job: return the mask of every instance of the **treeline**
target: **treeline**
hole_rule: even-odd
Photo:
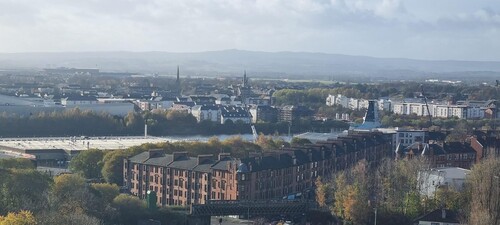
[[[230,134],[244,134],[251,133],[251,129],[250,125],[237,122],[221,124],[216,122],[204,121],[198,123],[192,115],[186,112],[176,111],[161,111],[138,113],[130,113],[124,117],[114,116],[104,113],[96,113],[89,111],[84,111],[77,108],[62,112],[42,113],[29,116],[21,116],[2,114],[0,116],[0,137],[66,136],[105,136],[116,135],[120,136],[133,135],[143,135],[144,131],[144,125],[148,123],[148,134],[156,136],[179,135],[207,135]],[[349,126],[345,123],[337,121],[315,122],[309,119],[305,119],[292,123],[290,129],[292,133],[303,132],[313,130],[329,130],[332,128],[344,129]],[[285,122],[279,123],[257,123],[255,126],[259,133],[269,134],[273,134],[277,133],[284,134],[288,133],[289,123]]]
[[[395,225],[406,224],[411,224],[414,219],[421,215],[443,207],[454,210],[460,215],[461,224],[498,224],[500,220],[500,190],[498,176],[500,172],[500,159],[488,159],[475,165],[467,176],[464,191],[454,190],[451,186],[447,188],[438,188],[433,196],[424,195],[419,188],[426,188],[419,179],[427,179],[420,171],[428,170],[427,163],[420,159],[394,161],[386,160],[376,167],[369,165],[364,161],[359,162],[354,168],[336,173],[333,179],[326,181],[317,180],[316,185],[317,201],[321,207],[330,210],[331,214],[346,224],[362,225],[369,224],[374,224],[375,207],[378,213],[377,224]]]
[[[0,137],[22,137],[45,136],[68,136],[91,135],[126,135],[131,131],[125,125],[122,118],[112,116],[108,114],[99,114],[88,111],[83,111],[79,109],[74,109],[61,112],[44,113],[44,112],[29,116],[24,117],[15,115],[8,115],[4,113],[0,115]]]
[[[16,164],[8,163],[0,163],[5,166],[0,167],[0,224],[11,225],[15,224],[30,225],[63,225],[70,224],[89,225],[114,224],[135,225],[140,219],[154,219],[159,220],[164,224],[181,224],[185,222],[185,216],[165,208],[154,210],[147,209],[145,202],[136,197],[119,193],[119,188],[116,184],[94,183],[88,183],[82,176],[75,174],[65,174],[53,178],[43,173],[38,171],[27,163]],[[0,162],[11,160],[3,158]],[[4,165],[18,165],[10,167]]]
[[[419,97],[421,90],[421,83],[413,82],[393,82],[389,83],[369,84],[337,84],[327,88],[323,87],[319,88],[313,88],[301,90],[291,89],[284,89],[276,91],[273,95],[278,105],[304,105],[316,108],[325,104],[326,98],[329,94],[335,95],[340,94],[351,98],[370,99],[377,99],[381,97],[389,97],[410,98]],[[486,85],[471,86],[467,85],[434,84],[430,83],[425,83],[423,87],[427,98],[432,99],[441,99],[454,101],[463,100],[481,100],[500,99],[500,91],[498,88]]]
[[[419,116],[415,115],[405,115],[390,114],[382,116],[381,121],[382,126],[387,127],[412,127],[417,129],[426,128],[431,128],[436,130],[445,129],[447,130],[452,129],[466,129],[467,131],[471,131],[474,129],[492,129],[496,127],[500,126],[500,123],[499,123],[492,119],[470,120],[455,118],[432,118],[432,125],[430,122],[428,117]]]

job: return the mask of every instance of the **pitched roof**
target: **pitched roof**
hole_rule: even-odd
[[[129,159],[131,162],[149,165],[162,166],[167,166],[171,168],[181,169],[186,170],[192,170],[202,172],[210,172],[211,167],[212,168],[220,170],[227,170],[226,164],[235,161],[235,159],[231,157],[225,157],[220,160],[205,159],[200,162],[198,157],[189,157],[186,155],[182,155],[178,156],[175,160],[173,154],[166,154],[160,150],[156,150],[155,156],[148,152],[144,152],[131,157]]]
[[[415,219],[414,222],[425,221],[435,222],[450,223],[459,223],[458,217],[457,213],[451,210],[445,209],[436,209],[436,210]],[[443,211],[443,210],[444,210],[444,214]]]

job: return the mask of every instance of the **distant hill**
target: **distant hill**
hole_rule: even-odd
[[[254,76],[277,77],[294,77],[306,75],[310,76],[333,77],[345,75],[396,78],[411,78],[417,76],[426,76],[433,77],[440,74],[444,76],[455,77],[468,76],[472,73],[487,76],[500,75],[500,62],[490,61],[460,61],[448,60],[444,61],[420,60],[397,58],[379,58],[363,56],[355,56],[335,54],[296,52],[263,52],[236,50],[226,50],[222,51],[215,51],[192,53],[146,52],[73,52],[51,53],[0,53],[0,69],[37,69],[53,67],[98,68],[102,71],[154,73],[167,74],[174,74],[176,66],[180,65],[184,75],[241,75],[245,69]]]

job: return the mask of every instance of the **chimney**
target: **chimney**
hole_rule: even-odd
[[[444,208],[442,208],[442,219],[445,219],[446,217],[446,209]]]
[[[152,149],[148,151],[149,155],[149,158],[154,158],[162,156],[164,152],[163,153],[163,149]]]
[[[187,157],[188,155],[188,153],[186,152],[175,152],[171,155],[173,155],[173,161],[176,161],[183,157]]]
[[[212,161],[210,160],[214,157],[213,156],[212,154],[208,154],[206,155],[198,155],[197,159],[198,161],[197,160],[198,165],[208,163],[206,162]]]
[[[218,158],[218,160],[221,160],[225,158],[230,156],[230,153],[219,153]]]

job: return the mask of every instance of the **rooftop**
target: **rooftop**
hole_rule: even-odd
[[[167,138],[136,136],[111,136],[109,137],[53,137],[31,138],[0,138],[0,150],[45,150],[56,149],[73,150],[80,151],[78,150],[97,149],[106,150],[123,149],[148,143],[157,143],[177,141],[179,140]]]

